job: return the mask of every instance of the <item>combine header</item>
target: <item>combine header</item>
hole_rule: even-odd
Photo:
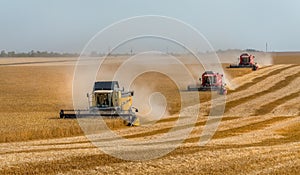
[[[218,73],[215,73],[211,71],[206,71],[202,74],[202,78],[199,78],[201,84],[195,85],[189,85],[187,88],[188,91],[219,91],[219,94],[223,95],[227,93],[227,91],[225,87],[225,84],[223,84],[223,75]]]
[[[259,68],[257,64],[257,63],[254,62],[254,58],[256,57],[248,53],[244,53],[240,55],[239,59],[239,63],[237,64],[230,64],[229,68],[252,68],[253,71],[257,70]]]
[[[100,81],[94,83],[93,91],[90,95],[88,92],[87,96],[89,104],[89,109],[61,110],[60,113],[60,118],[71,118],[82,117],[93,116],[108,117],[112,118],[121,117],[127,125],[131,126],[135,126],[139,125],[139,120],[134,112],[138,112],[137,108],[132,107],[132,96],[134,95],[134,91],[124,91],[124,88],[120,89],[118,81]]]

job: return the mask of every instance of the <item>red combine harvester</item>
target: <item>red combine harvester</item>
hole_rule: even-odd
[[[189,85],[187,88],[188,91],[219,91],[219,94],[223,95],[227,93],[227,91],[225,87],[225,84],[223,84],[223,75],[218,73],[214,73],[213,71],[206,71],[202,74],[202,78],[199,78],[201,84],[193,85]]]
[[[253,71],[257,70],[259,68],[257,64],[257,63],[254,62],[254,60],[255,56],[248,53],[244,53],[240,55],[239,60],[239,64],[230,64],[229,68],[252,68]]]

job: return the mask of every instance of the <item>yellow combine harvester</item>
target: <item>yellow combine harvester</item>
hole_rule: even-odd
[[[87,95],[88,100],[89,104],[89,109],[61,110],[60,113],[60,118],[72,118],[90,116],[113,117],[113,118],[117,117],[121,117],[126,125],[131,126],[139,126],[139,120],[134,112],[138,112],[137,108],[132,107],[132,97],[135,93],[132,91],[124,91],[124,88],[121,90],[117,81],[98,81],[100,82],[95,82],[92,93]]]

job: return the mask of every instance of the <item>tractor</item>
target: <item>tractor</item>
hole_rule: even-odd
[[[248,53],[244,53],[240,55],[239,59],[239,63],[237,64],[230,64],[229,68],[252,68],[253,71],[255,71],[259,68],[257,64],[257,63],[254,62],[254,60],[255,56]]]
[[[193,85],[189,85],[187,88],[188,91],[218,91],[220,95],[224,95],[228,92],[227,91],[225,87],[225,84],[223,84],[223,74],[216,73],[212,71],[205,71],[199,79],[199,80],[201,84]]]
[[[110,117],[111,118],[121,117],[126,125],[131,126],[139,126],[139,120],[134,112],[138,112],[137,108],[132,107],[132,98],[135,92],[131,91],[124,91],[124,88],[120,89],[118,81],[99,81],[94,83],[94,85],[92,93],[87,93],[89,107],[88,109],[60,110],[60,118],[72,118],[90,116]]]

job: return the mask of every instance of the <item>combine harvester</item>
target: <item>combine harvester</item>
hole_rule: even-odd
[[[199,78],[201,84],[193,85],[189,85],[187,88],[188,91],[218,91],[220,95],[224,95],[228,92],[227,91],[225,87],[225,84],[223,84],[223,74],[215,73],[212,71],[206,71],[202,74],[202,78]]]
[[[94,83],[93,91],[90,95],[88,92],[87,96],[89,105],[89,109],[62,110],[64,109],[60,109],[60,118],[73,118],[80,117],[96,116],[114,118],[121,117],[126,125],[131,126],[139,126],[139,120],[134,112],[138,112],[137,108],[132,107],[132,97],[135,93],[132,91],[124,91],[124,88],[120,89],[118,81],[100,81]]]
[[[237,64],[230,64],[229,68],[252,68],[253,71],[257,70],[259,68],[257,64],[257,63],[254,62],[254,60],[255,56],[248,53],[244,53],[240,55],[239,59],[239,63]]]

